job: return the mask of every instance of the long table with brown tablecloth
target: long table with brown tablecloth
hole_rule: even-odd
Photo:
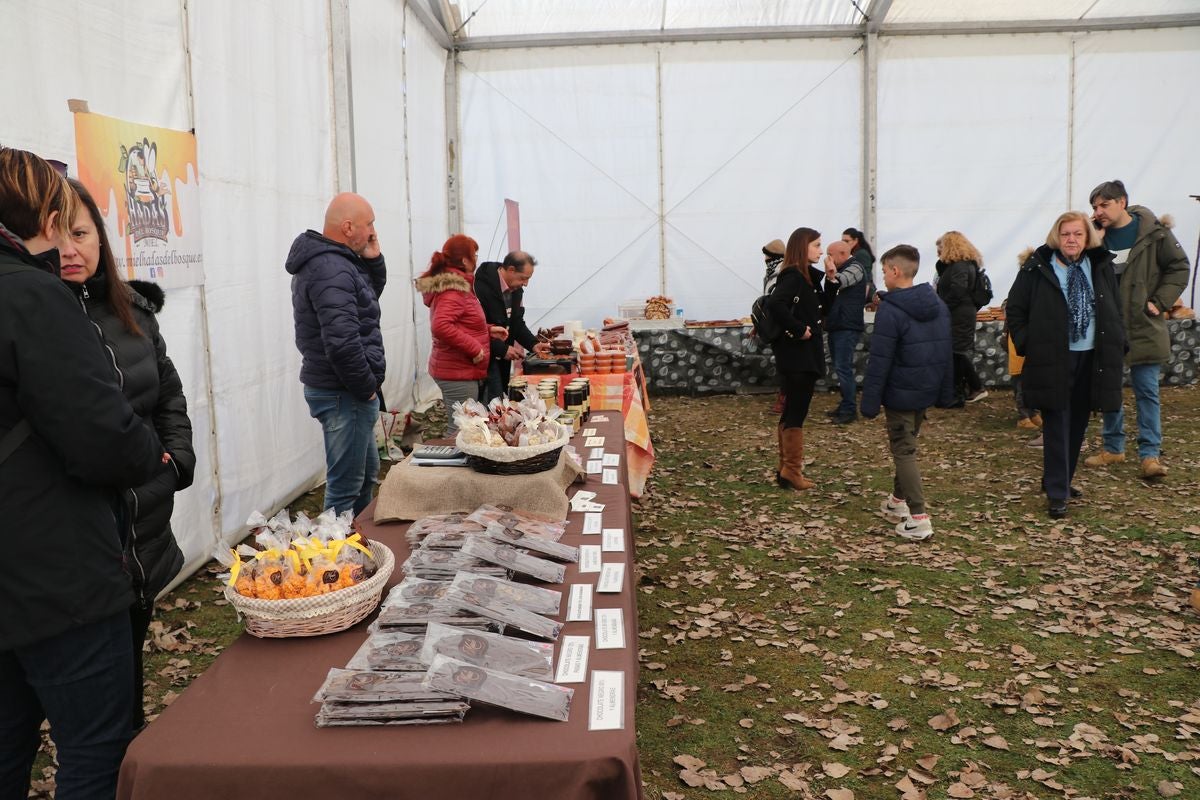
[[[593,622],[566,622],[562,634],[591,636],[587,683],[570,684],[575,693],[568,721],[556,722],[521,715],[508,710],[475,704],[461,724],[423,726],[316,728],[313,719],[319,705],[309,702],[331,667],[343,667],[367,637],[367,620],[342,633],[310,638],[259,639],[243,634],[131,744],[121,770],[118,797],[124,800],[209,800],[260,795],[294,800],[339,798],[405,800],[488,798],[492,800],[635,800],[642,797],[634,718],[637,683],[637,625],[632,524],[626,470],[621,468],[617,484],[602,484],[599,474],[573,486],[597,493],[594,502],[604,503],[603,527],[625,529],[625,552],[603,552],[604,562],[626,562],[625,586],[619,594],[593,593],[594,608],[622,608],[625,648],[596,650]],[[624,671],[624,729],[612,731],[589,731],[589,699],[592,670]],[[404,577],[399,566],[408,555],[407,524],[374,525],[370,507],[359,518],[365,537],[385,543],[396,554],[397,566],[388,587]],[[605,450],[625,456],[623,425],[619,412],[609,411],[607,422],[589,422],[605,440]],[[581,535],[583,514],[571,512],[565,544],[600,544],[601,536]],[[577,583],[595,584],[598,573],[579,574],[577,564],[569,564],[563,586],[563,608],[558,619],[565,617],[569,585]],[[581,438],[572,441],[586,455]]]

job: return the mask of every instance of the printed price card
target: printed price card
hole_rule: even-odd
[[[607,528],[602,530],[602,547],[604,552],[625,552],[625,533],[623,528]]]
[[[585,513],[582,534],[600,534],[602,530],[602,513],[594,512]]]
[[[578,571],[581,573],[596,573],[601,571],[602,565],[601,545],[581,545],[579,548],[579,554]]]
[[[602,483],[605,484],[614,485],[618,484],[618,474],[616,468],[604,468],[602,475]]]
[[[624,728],[624,673],[620,671],[604,671],[596,670],[592,672],[590,697],[589,730],[620,730]]]
[[[570,588],[566,621],[590,621],[592,617],[592,588],[590,584],[573,584]]]
[[[568,635],[560,638],[560,654],[554,683],[579,683],[584,682],[587,670],[590,636],[574,636]]]
[[[601,572],[597,584],[596,591],[603,593],[617,593],[622,591],[624,581],[625,563],[609,563],[602,565]]]
[[[622,608],[598,608],[593,611],[596,634],[596,649],[623,649],[625,645],[623,618]]]

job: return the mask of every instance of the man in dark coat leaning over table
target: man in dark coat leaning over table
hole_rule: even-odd
[[[284,268],[293,276],[291,285],[296,344],[302,356],[300,378],[311,416],[321,422],[325,447],[327,482],[324,506],[340,513],[351,509],[356,516],[370,503],[380,464],[373,431],[382,407],[380,393],[386,370],[378,300],[386,283],[386,267],[374,228],[375,215],[368,201],[354,193],[341,193],[334,198],[327,209],[322,233],[310,230],[299,235],[293,243]]]
[[[537,262],[533,256],[523,251],[514,251],[507,254],[502,262],[483,262],[475,272],[474,290],[483,309],[488,325],[503,327],[509,332],[506,339],[492,339],[484,402],[505,393],[511,370],[511,362],[523,358],[524,351],[533,350],[543,355],[548,349],[548,345],[538,343],[536,335],[529,330],[524,319],[523,292],[534,272]]]

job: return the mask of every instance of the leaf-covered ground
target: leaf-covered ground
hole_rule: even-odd
[[[1101,471],[1081,467],[1075,483],[1085,492],[1064,521],[1049,520],[1040,492],[1041,451],[1027,446],[1030,434],[1015,427],[1011,393],[999,392],[961,411],[933,411],[920,439],[920,461],[936,535],[921,544],[897,538],[878,510],[893,475],[881,420],[834,427],[822,413],[834,405],[833,395],[817,396],[807,428],[808,475],[818,488],[799,494],[774,487],[775,433],[770,397],[655,398],[651,426],[658,458],[646,497],[637,507],[640,643],[639,749],[648,799],[679,800],[726,792],[760,797],[883,798],[1200,797],[1200,616],[1187,605],[1200,551],[1200,389],[1164,389],[1165,481],[1151,485],[1138,478],[1136,459]]]
[[[1101,472],[1081,467],[1076,484],[1086,493],[1066,521],[1049,521],[1039,492],[1040,451],[1025,446],[1030,434],[1015,429],[1011,394],[1000,392],[962,411],[934,411],[921,437],[921,461],[936,532],[926,543],[900,541],[877,510],[893,474],[881,420],[837,428],[825,420],[833,396],[816,397],[808,429],[808,474],[819,486],[801,495],[774,487],[775,439],[769,397],[655,398],[651,420],[658,459],[645,498],[634,509],[638,533],[640,650],[639,749],[647,800],[690,800],[721,792],[761,798],[1158,798],[1200,798],[1200,615],[1186,607],[1200,552],[1200,387],[1163,390],[1166,482],[1141,482],[1134,461]],[[241,630],[222,598],[212,569],[204,569],[163,600],[147,651],[147,707],[153,719]],[[35,768],[33,797],[48,797],[54,781],[46,749]],[[320,510],[319,490],[293,504],[293,509]],[[429,428],[441,432],[436,411]]]

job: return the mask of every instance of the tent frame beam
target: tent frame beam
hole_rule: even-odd
[[[878,23],[877,33],[882,36],[965,35],[1107,31],[1200,26],[1200,14],[1183,14],[1085,19],[980,22],[968,24],[959,22],[911,23],[887,23],[885,7],[881,15],[878,10],[867,25],[792,26],[768,27],[737,27],[665,30],[607,31],[477,37],[464,37],[454,40],[452,49],[463,51],[596,45],[753,40],[836,38],[861,38],[865,28]]]

